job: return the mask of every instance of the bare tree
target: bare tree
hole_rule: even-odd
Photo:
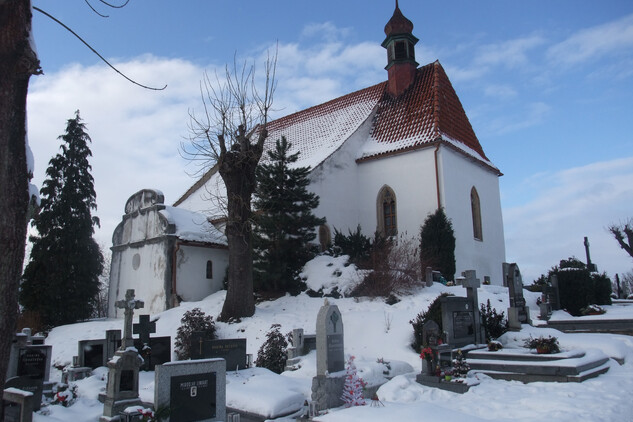
[[[228,241],[229,258],[227,294],[219,320],[226,321],[254,315],[255,310],[252,272],[253,264],[252,250],[251,203],[252,194],[255,188],[255,171],[263,151],[263,146],[268,134],[267,126],[275,89],[276,53],[274,57],[268,55],[265,65],[265,78],[263,90],[256,89],[254,65],[238,65],[235,59],[232,69],[226,66],[223,80],[216,74],[213,82],[206,73],[201,84],[204,113],[200,116],[190,111],[190,148],[182,147],[191,160],[201,160],[205,168],[216,167],[225,184],[227,217],[225,233]]]
[[[32,9],[39,11],[59,23],[77,37],[105,62],[105,59],[80,37],[59,21],[40,9],[32,6],[30,0],[0,0],[0,392],[4,389],[5,376],[18,312],[17,295],[24,257],[26,238],[26,232],[30,201],[28,183],[30,176],[27,166],[26,123],[26,101],[30,76],[42,73],[36,54],[31,43]],[[98,0],[107,7],[118,8],[125,6],[128,0],[121,5],[115,5],[103,0]],[[128,78],[106,61],[108,65],[131,82],[136,83]],[[4,413],[0,402],[0,420],[2,422]],[[94,10],[90,2],[86,0],[87,4]]]
[[[620,246],[623,249],[633,258],[633,219],[631,219],[623,224],[618,225],[614,224],[609,227],[608,229],[613,235]]]
[[[30,76],[41,73],[38,60],[29,42],[32,16],[30,0],[13,0],[0,2],[0,392],[4,389],[5,376],[9,360],[10,346],[14,333],[18,308],[17,299],[18,281],[22,271],[26,240],[27,212],[29,201],[26,150],[26,100]],[[0,421],[3,414],[0,407]]]

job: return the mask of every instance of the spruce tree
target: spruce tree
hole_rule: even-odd
[[[96,207],[96,196],[89,158],[92,154],[88,145],[90,139],[77,111],[73,119],[68,120],[65,134],[59,137],[63,142],[61,152],[51,159],[41,190],[41,208],[33,223],[39,234],[30,237],[32,248],[29,262],[24,272],[20,289],[19,300],[24,309],[37,313],[45,327],[52,327],[89,318],[93,312],[99,289],[99,277],[103,269],[103,256],[97,243],[93,238],[94,226],[99,224],[99,218],[91,216]]]
[[[262,291],[281,291],[296,294],[300,292],[302,285],[298,275],[304,264],[314,256],[309,242],[315,239],[314,228],[325,223],[325,219],[316,217],[311,211],[319,205],[319,197],[308,191],[309,179],[309,167],[291,167],[297,161],[300,153],[289,154],[291,144],[283,137],[275,143],[277,148],[268,152],[268,161],[259,165],[256,172],[257,184],[254,203],[257,210],[254,228],[254,248],[256,256],[254,277],[256,289]]]
[[[456,271],[455,256],[455,237],[451,222],[446,215],[443,208],[438,208],[435,213],[428,215],[421,229],[420,243],[422,270],[423,275],[426,267],[430,267],[441,272],[442,275],[448,280],[453,280]]]

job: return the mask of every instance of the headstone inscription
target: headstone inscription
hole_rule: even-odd
[[[170,412],[166,422],[191,422],[196,421],[201,422],[224,421],[226,417],[226,368],[224,359],[205,359],[201,360],[173,362],[156,366],[155,379],[154,402],[156,409],[169,408]]]
[[[316,338],[317,348],[317,375],[323,375],[345,370],[344,351],[344,331],[341,313],[336,305],[330,305],[326,300],[325,305],[321,307],[317,316]]]
[[[194,332],[191,337],[191,344],[190,348],[191,354],[191,359],[201,359],[220,358],[225,359],[227,370],[240,370],[248,368],[246,350],[247,346],[247,342],[245,338],[231,339],[222,339],[208,340],[204,332]]]
[[[121,347],[107,364],[108,370],[103,416],[102,415],[99,422],[109,422],[117,419],[121,411],[128,407],[142,404],[139,398],[138,387],[138,381],[139,371],[142,361],[134,345],[132,334],[133,310],[144,307],[144,301],[134,299],[134,289],[128,289],[124,300],[116,301],[116,307],[124,309],[124,336]]]
[[[518,266],[515,262],[508,265],[507,284],[509,291],[510,306],[508,309],[508,323],[509,329],[519,331],[522,324],[530,324],[531,322],[529,315],[529,307],[526,306],[526,302],[523,293],[523,284],[521,274]]]

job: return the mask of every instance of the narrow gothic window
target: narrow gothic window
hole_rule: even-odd
[[[331,242],[331,234],[330,230],[328,226],[324,224],[319,227],[318,231],[318,235],[321,251],[325,251],[330,246]]]
[[[379,231],[385,236],[393,236],[397,234],[397,221],[396,200],[395,195],[389,187],[385,186],[380,191],[378,199],[378,225]]]
[[[206,278],[208,279],[212,279],[213,277],[213,265],[211,260],[208,260],[206,264]]]
[[[473,230],[474,238],[478,240],[483,240],[482,231],[481,211],[480,204],[480,200],[476,189],[474,186],[471,190],[471,206],[473,225]]]

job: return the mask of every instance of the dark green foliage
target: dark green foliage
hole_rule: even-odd
[[[31,237],[32,247],[29,262],[24,272],[20,288],[19,299],[24,310],[39,314],[43,325],[48,328],[90,318],[96,305],[99,288],[99,277],[103,270],[104,259],[99,247],[93,237],[95,225],[99,226],[99,219],[90,214],[96,207],[96,196],[89,158],[91,154],[88,144],[90,139],[77,111],[74,119],[68,120],[65,134],[59,137],[63,142],[60,153],[51,159],[41,190],[41,208],[33,223],[39,234]]]
[[[441,298],[454,295],[450,293],[442,293],[440,296],[436,297],[427,310],[418,314],[415,318],[408,322],[413,326],[414,334],[414,340],[411,346],[418,354],[424,346],[423,341],[423,327],[426,322],[431,320],[436,322],[442,331]]]
[[[255,364],[256,366],[266,368],[280,375],[284,370],[287,357],[287,351],[288,343],[285,337],[281,334],[280,330],[281,326],[278,324],[273,324],[267,334],[267,339],[264,344],[260,347]]]
[[[190,358],[190,343],[191,337],[194,332],[205,332],[205,339],[212,340],[216,338],[216,330],[214,321],[212,316],[207,315],[199,308],[195,308],[184,313],[181,319],[181,326],[177,329],[177,333],[175,341],[175,350],[178,360],[185,360]]]
[[[422,269],[423,274],[427,266],[439,271],[448,280],[454,280],[456,268],[455,259],[455,237],[451,222],[446,215],[443,208],[438,208],[435,213],[428,215],[421,229],[420,238],[420,253]]]
[[[334,250],[336,255],[347,255],[350,257],[350,261],[360,268],[366,268],[369,260],[372,247],[372,242],[370,238],[362,234],[360,225],[358,225],[356,231],[348,230],[349,234],[345,235],[335,228],[334,245]]]
[[[299,158],[299,153],[289,154],[291,145],[284,137],[276,143],[275,151],[268,151],[268,161],[259,165],[256,171],[257,186],[255,192],[254,205],[258,212],[254,219],[254,235],[253,244],[256,257],[254,264],[254,273],[255,291],[280,291],[298,294],[305,286],[298,275],[305,263],[314,257],[315,251],[309,244],[316,236],[314,228],[325,223],[325,218],[317,218],[312,212],[319,204],[318,196],[306,190],[310,182],[308,177],[309,167],[291,167]]]
[[[486,342],[489,342],[498,338],[508,330],[507,320],[505,318],[503,310],[499,314],[496,309],[491,307],[490,301],[488,298],[486,305],[481,304],[480,313],[481,321],[486,333]]]
[[[611,303],[612,284],[610,278],[604,273],[600,274],[592,274],[593,281],[594,285],[594,304],[601,305],[610,305]]]
[[[604,305],[611,304],[611,280],[604,274],[591,273],[583,262],[574,257],[559,261],[559,266],[555,266],[550,269],[546,278],[556,275],[558,279],[560,301],[561,307],[574,316],[581,316],[581,310],[591,304]]]
[[[547,283],[547,276],[543,275],[540,275],[532,284],[526,287],[527,290],[533,292],[543,292],[543,288]]]

